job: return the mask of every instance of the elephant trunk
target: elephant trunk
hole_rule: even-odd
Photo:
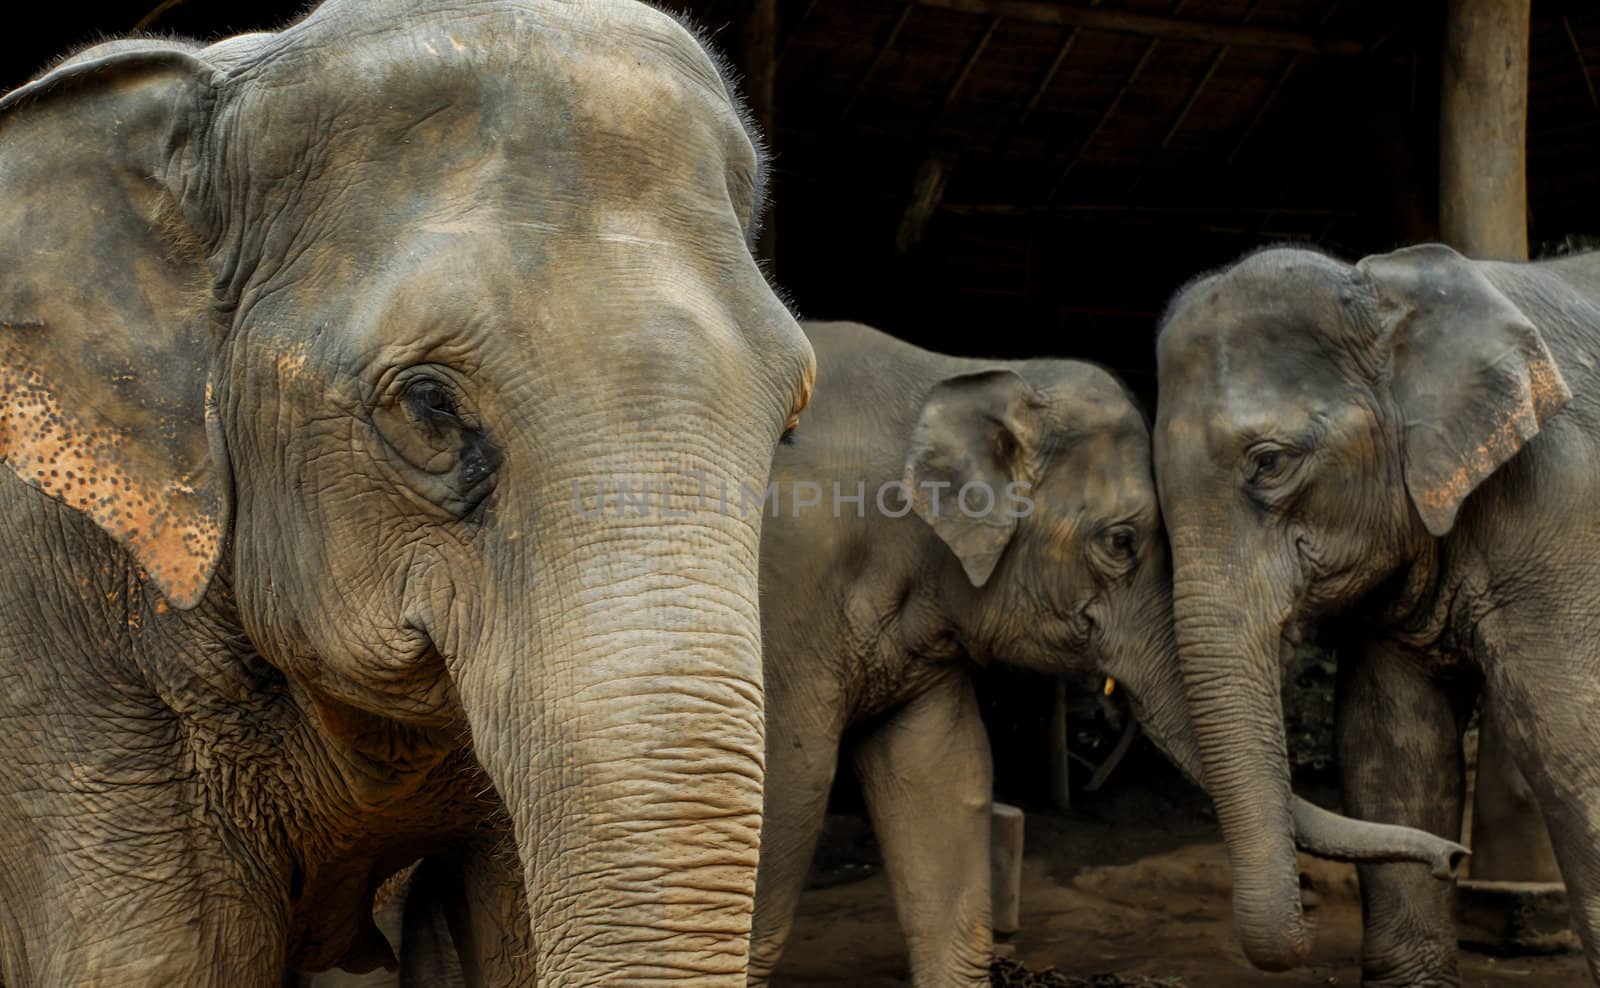
[[[539,512],[536,548],[518,554],[537,575],[501,574],[496,583],[524,588],[524,600],[499,599],[516,620],[488,621],[483,633],[492,643],[457,683],[479,757],[497,788],[513,825],[529,907],[539,986],[744,985],[762,811],[764,739],[754,523],[712,511],[646,508],[649,518],[635,518],[612,502],[601,515],[566,525],[577,505],[558,505]],[[664,477],[638,488],[664,491],[683,480]]]
[[[1434,877],[1443,880],[1454,879],[1461,864],[1470,853],[1464,846],[1429,833],[1402,826],[1349,819],[1296,797],[1292,809],[1297,843],[1302,850],[1326,859],[1356,863],[1418,862],[1428,865]]]
[[[1192,783],[1205,789],[1204,772],[1187,703],[1168,596],[1160,587],[1140,596],[1160,602],[1159,611],[1140,615],[1134,626],[1143,630],[1131,655],[1114,665],[1137,673],[1123,677],[1133,695],[1135,711],[1148,736]],[[1351,819],[1294,796],[1290,804],[1297,849],[1330,860],[1358,863],[1416,862],[1427,864],[1437,878],[1452,878],[1469,851],[1458,843],[1412,828]],[[1161,587],[1171,586],[1163,572]]]
[[[1198,751],[1228,849],[1233,882],[1235,919],[1244,950],[1253,964],[1262,970],[1283,971],[1298,966],[1311,946],[1301,906],[1279,669],[1280,640],[1289,602],[1276,600],[1264,573],[1246,573],[1241,565],[1213,566],[1195,562],[1205,544],[1200,538],[1191,539],[1197,550],[1191,558],[1184,551],[1184,529],[1174,528],[1174,622]],[[1268,604],[1249,613],[1235,602],[1260,598]]]

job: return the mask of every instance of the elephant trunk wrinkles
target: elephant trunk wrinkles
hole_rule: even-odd
[[[761,823],[764,741],[753,527],[739,518],[653,518],[585,522],[587,535],[537,549],[539,579],[538,612],[486,634],[503,636],[460,686],[475,745],[510,814],[523,867],[539,986],[744,985]]]
[[[1436,877],[1450,879],[1469,852],[1460,844],[1415,829],[1346,818],[1294,795],[1290,804],[1297,849],[1330,860],[1358,863],[1416,862],[1428,865]],[[1204,773],[1185,696],[1175,637],[1169,612],[1141,623],[1147,629],[1141,646],[1145,651],[1122,663],[1122,667],[1149,671],[1139,683],[1136,698],[1140,720],[1150,738],[1192,783],[1204,789]]]
[[[1244,613],[1229,596],[1240,593],[1238,565],[1223,570],[1185,562],[1175,529],[1175,624],[1197,746],[1228,850],[1232,875],[1235,919],[1244,950],[1253,964],[1262,970],[1283,971],[1298,966],[1309,949],[1310,941],[1301,906],[1278,658],[1283,622],[1273,611],[1263,608],[1260,614]]]

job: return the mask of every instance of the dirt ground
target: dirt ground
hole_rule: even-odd
[[[1302,864],[1319,901],[1312,912],[1317,942],[1309,962],[1294,973],[1271,975],[1251,969],[1236,943],[1231,926],[1226,862],[1214,828],[1194,804],[1129,808],[1126,798],[1065,814],[1031,809],[1027,815],[1022,931],[1015,939],[1018,959],[1034,970],[1050,967],[1080,977],[1109,973],[1125,976],[1179,977],[1185,988],[1244,988],[1248,986],[1359,986],[1360,915],[1354,868],[1305,858]],[[868,850],[851,861],[847,852],[824,850],[774,988],[900,988],[911,983],[887,885],[856,819],[830,818],[832,845]],[[1463,951],[1463,988],[1562,988],[1588,984],[1582,957],[1497,958]],[[1170,824],[1150,826],[1150,812],[1165,808]],[[1142,816],[1141,825],[1129,825],[1129,812]]]

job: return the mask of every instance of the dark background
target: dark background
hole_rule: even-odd
[[[1097,360],[1117,370],[1147,400],[1153,399],[1153,329],[1167,298],[1189,278],[1262,243],[1295,239],[1352,257],[1436,236],[1440,0],[1078,0],[1016,5],[1034,16],[957,12],[934,0],[777,0],[773,270],[803,316],[860,319],[937,350],[987,356],[1067,355]],[[1533,0],[1527,175],[1534,253],[1564,250],[1600,230],[1600,9],[1594,0]],[[0,87],[10,88],[75,46],[140,30],[206,39],[282,25],[306,6],[290,0],[123,0],[31,5],[28,27],[0,32]],[[1026,801],[1041,790],[1044,729],[1052,690],[1023,674],[995,672],[983,679],[996,745],[1000,789]],[[1186,40],[1178,34],[1075,30],[1036,15],[1050,7],[1131,12],[1191,25],[1275,29],[1280,44],[1225,44]],[[741,62],[749,0],[666,3],[690,15],[716,45]],[[1091,697],[1076,700],[1078,748],[1094,760],[1108,745]],[[918,178],[942,169],[946,184],[918,221],[912,208]],[[1301,703],[1316,734],[1321,690],[1314,674]]]
[[[1141,394],[1152,395],[1152,326],[1172,292],[1189,278],[1265,241],[1308,240],[1342,255],[1361,255],[1435,235],[1439,0],[1081,0],[1036,5],[1130,11],[1204,25],[1265,27],[1360,49],[1358,54],[1320,54],[1092,30],[944,9],[921,0],[778,0],[774,211],[776,277],[806,317],[860,319],[936,349],[987,356],[1070,355],[1100,360],[1122,373]],[[1589,0],[1533,0],[1528,167],[1531,232],[1536,251],[1600,229],[1600,6]],[[206,39],[282,25],[307,6],[290,0],[102,0],[98,3],[35,5],[29,27],[0,34],[0,83],[9,89],[72,47],[139,29]],[[665,5],[686,12],[738,62],[745,0],[693,0]],[[916,244],[897,244],[919,171],[930,159],[946,163],[944,192]]]

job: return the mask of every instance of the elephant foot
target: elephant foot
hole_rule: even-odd
[[[1422,968],[1386,968],[1380,973],[1374,972],[1369,965],[1363,969],[1362,988],[1460,988],[1461,983],[1458,971],[1454,969],[1442,970],[1436,967]]]

